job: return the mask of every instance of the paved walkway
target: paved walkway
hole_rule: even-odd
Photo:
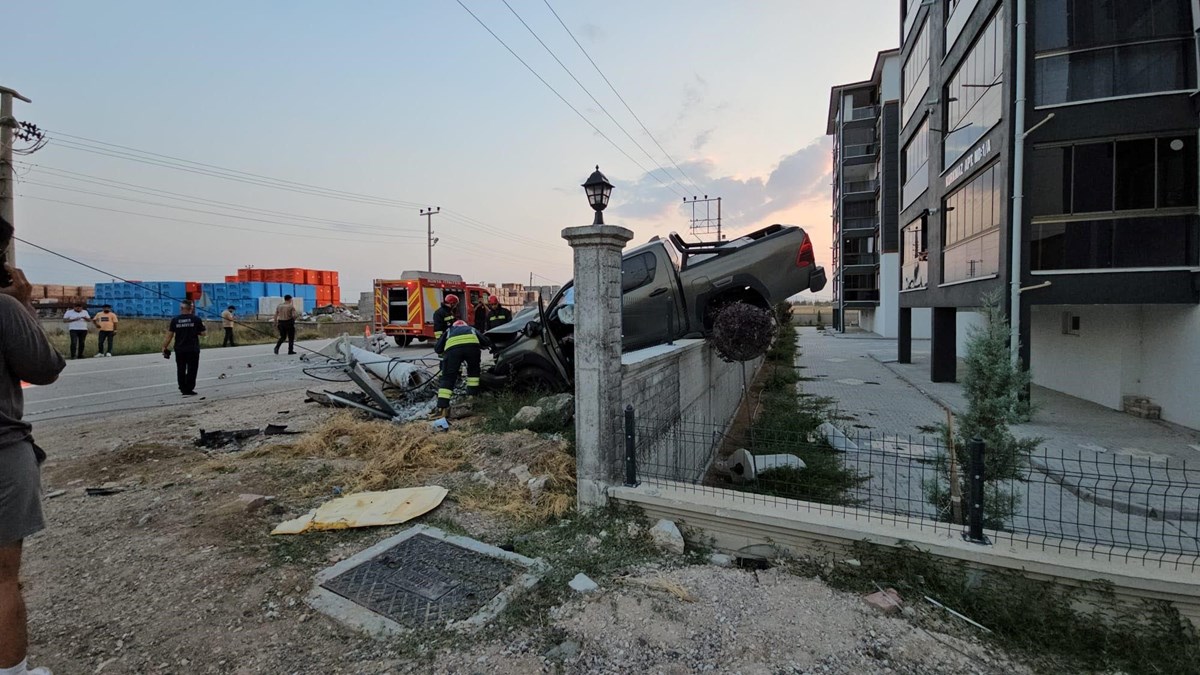
[[[1200,554],[1200,450],[1190,446],[1198,441],[1190,432],[1170,425],[1142,420],[1039,387],[1033,393],[1037,413],[1031,423],[1014,427],[1016,435],[1046,438],[1034,459],[1029,481],[1009,487],[1020,495],[1020,507],[1010,526],[1014,531],[1049,535],[1093,543]],[[946,407],[958,412],[966,406],[959,384],[928,382],[929,341],[913,341],[914,364],[895,364],[896,342],[866,333],[836,335],[801,327],[798,338],[801,354],[801,392],[833,398],[834,419],[850,436],[857,436],[864,451],[846,454],[846,462],[872,478],[860,495],[871,507],[891,512],[929,516],[936,515],[924,499],[923,485],[938,475],[931,459],[939,453],[941,440],[931,427],[946,420]]]

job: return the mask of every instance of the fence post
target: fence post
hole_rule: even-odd
[[[970,506],[968,514],[968,531],[965,538],[973,543],[984,544],[990,543],[984,534],[984,487],[985,469],[984,456],[985,446],[982,438],[976,437],[969,442],[970,466],[970,477],[969,492]]]
[[[635,414],[634,407],[630,403],[625,409],[624,423],[625,427],[625,457],[624,461],[625,473],[625,487],[635,487],[639,485],[637,474],[636,457]]]

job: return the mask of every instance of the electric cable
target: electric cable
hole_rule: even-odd
[[[574,74],[511,5],[507,0],[501,0],[509,10],[571,78],[589,97],[621,132],[668,178],[686,191],[687,187],[675,179],[666,168],[661,165],[625,128]],[[686,199],[687,193],[676,191],[677,195]]]
[[[643,130],[663,153],[666,158],[673,164],[678,172],[700,193],[705,192],[697,183],[688,176],[654,136],[625,100],[582,45],[551,5],[549,0],[542,0],[580,50],[593,66],[630,114],[639,124]]]
[[[544,85],[552,92],[580,118],[599,135],[646,174],[652,176],[665,187],[681,195],[673,186],[665,182],[655,174],[647,169],[637,160],[616,143],[585,116],[510,47],[481,19],[460,0],[454,0],[469,14],[511,54]]]

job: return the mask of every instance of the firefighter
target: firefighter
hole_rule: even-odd
[[[495,295],[491,295],[488,299],[489,312],[487,318],[487,329],[489,330],[507,323],[512,320],[512,312],[501,305]]]
[[[433,318],[434,340],[440,339],[447,328],[449,324],[453,322],[456,315],[459,299],[457,295],[452,294],[448,294],[443,298],[443,303],[434,313]]]
[[[485,336],[462,320],[457,320],[442,335],[435,346],[435,351],[442,359],[440,384],[437,396],[437,407],[432,416],[435,419],[446,417],[453,392],[458,380],[462,364],[466,362],[468,395],[478,394],[480,384],[482,348],[490,346],[490,342]]]

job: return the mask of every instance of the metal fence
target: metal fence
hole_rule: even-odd
[[[992,480],[982,468],[990,458],[983,444],[950,454],[939,435],[894,436],[864,430],[836,428],[813,418],[798,417],[793,425],[755,426],[737,418],[724,425],[680,419],[657,419],[626,409],[625,483],[671,483],[675,488],[777,507],[824,512],[915,527],[962,531],[965,538],[982,543],[1006,543],[1197,571],[1200,552],[1200,467],[1178,460],[1093,452],[1039,449],[1026,459],[1012,480]]]

